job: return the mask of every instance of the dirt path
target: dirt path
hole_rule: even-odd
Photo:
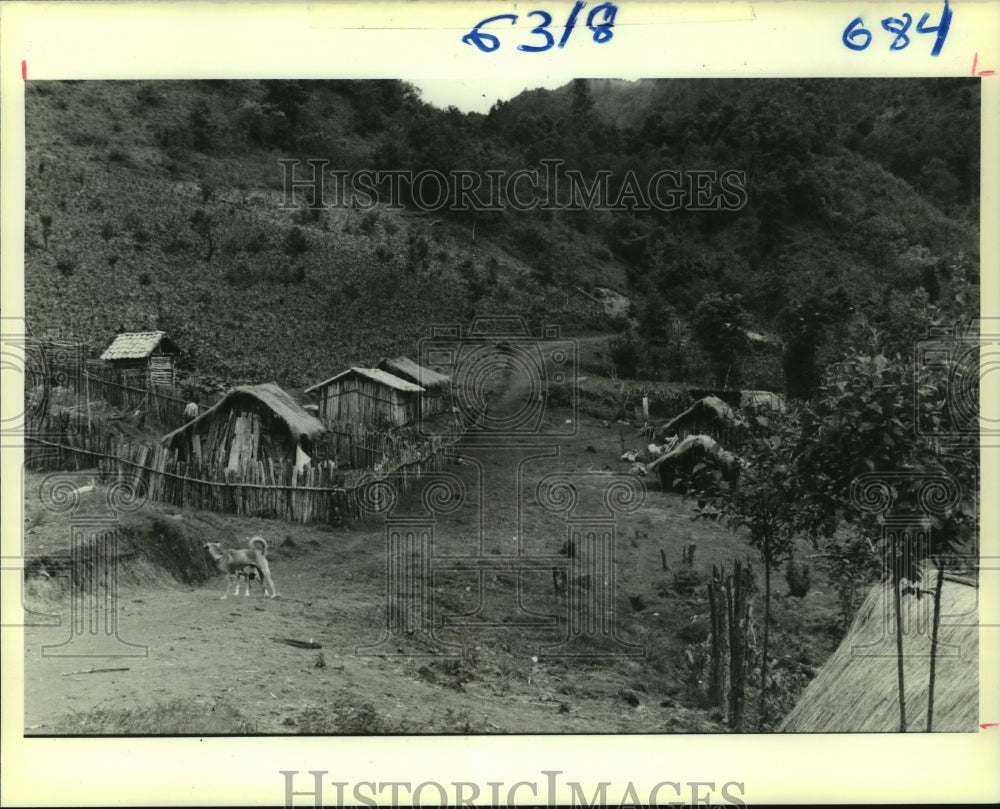
[[[566,637],[567,597],[555,591],[551,570],[524,573],[459,571],[434,573],[432,594],[436,615],[471,616],[469,625],[439,628],[436,640],[461,646],[457,657],[421,657],[422,645],[397,636],[378,650],[391,656],[363,656],[355,652],[378,642],[387,629],[385,526],[376,518],[338,529],[148,507],[196,534],[209,528],[234,537],[261,534],[268,538],[278,598],[232,596],[222,601],[222,575],[201,586],[181,585],[157,568],[154,576],[125,576],[116,600],[118,635],[123,641],[147,647],[142,657],[43,656],[42,648],[71,638],[69,597],[37,598],[28,606],[61,615],[62,626],[25,629],[25,729],[30,734],[194,733],[536,733],[723,732],[711,708],[698,707],[696,672],[691,666],[700,636],[685,629],[704,621],[708,607],[699,593],[676,591],[671,583],[683,549],[697,541],[699,575],[746,553],[745,545],[718,525],[690,522],[690,504],[652,488],[641,510],[617,519],[615,630],[622,639],[644,648],[643,656],[591,660],[539,657],[539,650]],[[578,435],[541,451],[483,440],[458,451],[464,462],[446,467],[464,487],[465,504],[435,522],[435,555],[557,555],[567,536],[565,515],[544,511],[535,500],[535,483],[547,473],[621,472],[628,468],[617,460],[625,434],[586,418]],[[53,553],[69,534],[66,518],[50,517],[28,536],[28,553]],[[52,651],[84,655],[110,640],[101,624],[97,633],[76,634],[71,644]],[[829,610],[829,598],[788,614],[791,626]],[[580,502],[599,502],[601,479],[583,475]],[[419,508],[422,489],[418,484],[399,498],[400,510]],[[555,623],[545,628],[524,628],[525,617],[549,616]],[[321,648],[299,648],[280,641],[287,638],[319,644]]]

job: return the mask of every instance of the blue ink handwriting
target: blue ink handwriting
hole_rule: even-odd
[[[948,4],[948,0],[945,0],[941,15],[936,25],[928,25],[930,13],[923,13],[913,30],[919,34],[937,34],[930,55],[935,58],[940,54],[951,25],[953,13]],[[911,42],[910,29],[914,19],[910,13],[903,12],[900,17],[887,17],[881,20],[881,29],[894,36],[888,46],[890,51],[899,51],[905,49]],[[848,24],[842,35],[842,42],[849,49],[855,51],[863,51],[872,43],[873,33],[864,26],[863,18],[858,16]]]
[[[548,51],[554,47],[564,48],[577,24],[580,15],[587,5],[586,0],[576,0],[562,28],[563,33],[558,41],[550,28],[554,19],[549,12],[541,9],[531,11],[524,15],[531,23],[538,22],[525,36],[529,37],[516,46],[519,51],[531,53]],[[592,8],[585,18],[585,25],[590,30],[592,41],[602,45],[612,39],[618,6],[610,2],[604,2]],[[460,39],[463,43],[473,46],[487,54],[499,49],[501,44],[498,35],[481,30],[486,26],[506,19],[511,26],[516,26],[519,18],[517,14],[498,14],[482,20]]]

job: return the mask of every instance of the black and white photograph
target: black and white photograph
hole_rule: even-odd
[[[995,442],[992,413],[980,405],[1000,331],[983,294],[984,170],[985,75],[809,77],[574,76],[488,82],[394,77],[34,78],[23,61],[23,320],[4,312],[4,375],[19,374],[20,485],[4,480],[4,506],[19,500],[23,740],[316,738],[425,744],[521,737],[530,746],[576,737],[714,740],[749,735],[814,742],[827,735],[891,739],[910,733],[974,737],[997,725],[980,709],[995,702],[979,641],[999,619],[981,613],[993,555],[984,551],[982,457]],[[559,795],[572,803],[747,805],[757,799],[743,778],[636,785],[626,775],[597,787],[542,768],[518,784],[362,781],[344,772],[325,803],[520,802]],[[545,11],[471,14],[462,47],[475,50],[605,47],[619,32],[624,5],[576,3],[567,22]],[[274,776],[274,801],[321,802],[305,761]],[[843,45],[859,51],[863,33],[880,46],[906,32],[871,15],[868,25],[844,17]],[[948,47],[948,3],[915,36],[923,49]]]

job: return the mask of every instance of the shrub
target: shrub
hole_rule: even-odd
[[[380,219],[378,211],[373,210],[365,213],[361,220],[360,227],[362,232],[369,236],[371,236]]]
[[[301,255],[309,250],[309,243],[307,237],[300,227],[295,226],[288,232],[284,241],[284,250],[287,255],[294,256]]]
[[[144,107],[157,107],[162,103],[163,97],[155,87],[147,83],[141,85],[136,93],[136,98],[140,105]]]
[[[407,268],[411,273],[420,268],[426,270],[428,266],[429,245],[426,239],[422,236],[418,236],[411,234],[408,239],[407,254]]]
[[[679,629],[677,635],[678,639],[685,643],[692,644],[700,643],[706,640],[709,636],[709,627],[707,622],[703,619],[699,619],[686,624]]]
[[[673,575],[671,585],[675,593],[682,595],[691,595],[705,580],[705,576],[700,571],[688,566],[684,566],[677,569]]]
[[[630,336],[626,335],[615,339],[610,342],[609,349],[610,358],[619,377],[630,378],[635,378],[637,373],[640,352],[638,343]]]
[[[215,138],[217,127],[211,117],[211,112],[208,106],[204,101],[199,101],[191,111],[189,117],[192,142],[195,149],[204,153],[210,153],[215,145]]]
[[[60,273],[65,277],[72,276],[77,267],[77,262],[75,258],[65,255],[58,258],[56,262],[56,266]]]
[[[800,598],[805,597],[809,590],[811,585],[809,568],[807,564],[798,562],[793,558],[789,558],[785,568],[785,577],[791,595]]]

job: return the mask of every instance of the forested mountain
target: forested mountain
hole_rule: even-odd
[[[979,80],[967,79],[802,80],[755,81],[577,80],[555,91],[530,90],[480,116],[422,103],[417,89],[400,81],[35,82],[27,85],[26,297],[29,326],[38,335],[61,329],[103,347],[116,329],[166,328],[185,351],[187,367],[226,383],[271,380],[297,388],[345,367],[412,349],[433,323],[467,323],[476,313],[522,313],[532,322],[617,332],[622,374],[666,379],[698,374],[679,356],[691,335],[701,350],[717,321],[779,335],[791,377],[809,376],[808,365],[835,355],[846,328],[860,322],[883,333],[887,347],[904,353],[931,320],[970,316],[978,311]],[[329,160],[328,170],[465,172],[481,181],[536,170],[537,205],[486,210],[426,209],[404,193],[401,208],[357,198],[327,209],[283,209],[282,159]],[[632,320],[597,321],[569,302],[576,288],[615,287],[633,300]],[[641,195],[663,171],[680,177],[678,205],[643,208]],[[573,171],[591,191],[606,179],[608,195],[571,207],[564,173]],[[721,209],[691,203],[700,171],[706,198],[719,198],[721,175],[730,171],[734,190]],[[556,192],[547,168],[557,164],[563,186]]]

